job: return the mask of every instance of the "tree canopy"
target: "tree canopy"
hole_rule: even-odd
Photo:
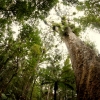
[[[61,36],[62,35],[66,27],[69,26],[71,27],[73,32],[78,36],[79,36],[81,28],[74,24],[75,23],[70,23],[68,19],[66,25],[66,18],[64,17],[70,17],[68,16],[61,16],[61,23],[51,22],[54,24],[47,26],[46,31],[46,33],[38,28],[39,23],[41,23],[40,20],[45,21],[45,18],[48,16],[51,9],[55,9],[56,5],[59,1],[60,0],[0,0],[0,100],[49,100],[64,99],[62,100],[71,99],[76,100],[76,87],[74,74],[72,68],[72,67],[69,56],[65,58],[66,57],[62,57],[62,51],[59,52],[58,47],[59,42],[58,44],[54,44],[54,39],[56,38],[57,40],[57,35],[52,34],[54,31],[59,32]],[[82,27],[86,27],[90,26],[95,27],[99,30],[100,22],[100,18],[99,14],[100,8],[100,4],[99,0],[90,0],[82,2],[78,2],[78,0],[63,0],[59,3],[61,3],[65,6],[75,7],[80,11],[84,11],[84,16],[80,17],[79,19],[75,19]],[[17,27],[18,25],[18,31],[13,29]],[[16,38],[13,38],[15,34]],[[69,16],[72,17],[73,15]],[[57,28],[57,30],[54,29]],[[51,48],[56,48],[54,49]]]
[[[83,24],[83,27],[87,27],[91,26],[93,28],[98,28],[99,31],[100,23],[100,15],[99,17],[100,9],[100,1],[98,0],[91,0],[93,1],[89,0],[87,0],[83,2],[79,2],[79,3],[76,8],[78,9],[76,10],[83,11],[84,11],[84,14],[81,18],[80,17],[77,21],[81,23],[82,26]]]

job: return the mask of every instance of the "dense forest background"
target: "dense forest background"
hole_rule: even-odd
[[[76,90],[76,86],[74,74],[71,63],[69,54],[62,44],[62,41],[57,33],[59,32],[57,30],[55,33],[54,25],[58,23],[58,22],[64,24],[65,24],[62,19],[66,17],[67,22],[70,23],[71,27],[78,37],[79,36],[81,39],[81,32],[85,31],[88,28],[93,28],[99,32],[100,30],[100,4],[99,0],[84,0],[84,2],[80,2],[77,0],[64,0],[60,1],[56,0],[0,0],[0,100],[76,100],[77,95]],[[86,44],[96,51],[97,55],[98,53],[94,45],[94,44],[89,41],[86,40]],[[50,14],[51,11],[56,13],[58,17],[58,19],[54,18],[54,20],[52,20],[53,16],[49,17],[49,22],[46,18],[51,15]],[[77,16],[79,12],[83,12],[81,16]],[[72,11],[69,10],[72,9]],[[66,55],[65,53],[66,50]]]

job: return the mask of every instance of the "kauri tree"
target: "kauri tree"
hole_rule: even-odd
[[[78,31],[74,31],[78,29],[74,27],[72,28],[70,23],[67,23],[65,17],[63,17],[61,23],[62,24],[55,24],[54,23],[53,28],[57,26],[59,31],[58,31],[60,35],[62,40],[63,40],[67,47],[69,52],[72,64],[72,65],[74,72],[76,80],[77,96],[78,100],[100,100],[100,77],[99,79],[100,75],[100,58],[95,51],[95,50],[82,41],[77,37],[77,32],[80,32]],[[62,22],[66,22],[64,23],[62,23]]]

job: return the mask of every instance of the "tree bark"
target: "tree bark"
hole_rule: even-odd
[[[57,93],[58,87],[58,83],[57,80],[54,84],[54,100],[57,100]]]
[[[93,49],[92,49],[88,46],[82,41],[72,32],[70,28],[69,27],[66,31],[66,34],[64,34],[63,38],[62,38],[66,45],[68,49],[70,56],[72,64],[73,69],[75,74],[76,81],[77,95],[78,100],[100,100],[100,57],[98,57]]]

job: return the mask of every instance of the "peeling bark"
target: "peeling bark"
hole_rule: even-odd
[[[69,27],[66,33],[66,34],[68,34],[63,36],[63,40],[65,43],[68,49],[71,59],[72,65],[75,75],[76,80],[77,96],[78,100],[100,100],[100,57],[97,56],[94,50],[89,47],[82,41],[72,32],[70,28]]]

